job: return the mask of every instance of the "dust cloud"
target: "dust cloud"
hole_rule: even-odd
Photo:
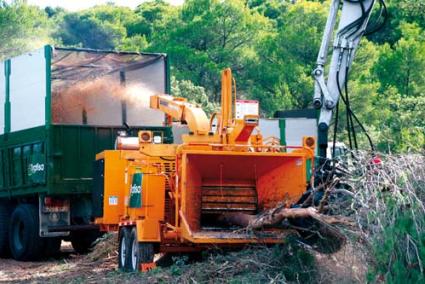
[[[150,96],[155,93],[141,84],[122,85],[111,78],[101,78],[90,81],[84,81],[61,90],[54,90],[52,94],[52,119],[53,123],[84,123],[85,118],[98,116],[99,118],[105,115],[116,116],[121,116],[121,104],[124,100],[126,105],[139,110],[149,109]]]

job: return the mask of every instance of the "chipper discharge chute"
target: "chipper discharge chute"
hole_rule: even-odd
[[[223,72],[221,112],[214,115],[216,119],[209,119],[201,109],[180,98],[175,98],[168,95],[156,95],[151,97],[151,108],[163,111],[167,116],[167,121],[176,120],[188,125],[190,132],[183,136],[183,144],[160,144],[161,139],[148,131],[140,131],[138,137],[119,137],[118,149],[97,154],[95,185],[99,197],[96,223],[105,231],[119,231],[119,266],[125,270],[145,270],[154,266],[154,254],[162,252],[192,252],[215,246],[239,246],[251,243],[281,243],[286,231],[268,228],[254,234],[247,233],[239,226],[226,222],[226,215],[236,213],[254,215],[282,204],[288,207],[297,202],[305,191],[311,175],[314,156],[315,137],[305,137],[302,147],[288,147],[265,144],[257,128],[259,119],[258,114],[246,114],[240,119],[235,119],[233,83],[230,68]],[[218,124],[215,132],[211,131],[214,120]]]

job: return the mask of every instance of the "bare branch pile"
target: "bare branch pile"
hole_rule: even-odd
[[[364,239],[370,246],[375,248],[377,261],[379,266],[379,258],[382,257],[386,267],[385,278],[392,274],[392,265],[399,260],[408,269],[417,269],[424,277],[424,245],[422,240],[425,236],[425,156],[420,154],[396,155],[381,155],[378,160],[372,161],[370,153],[355,153],[353,158],[345,159],[348,171],[341,181],[348,186],[352,193],[352,200],[349,210],[345,212],[353,216],[359,229],[362,233]],[[388,254],[388,259],[383,255]]]

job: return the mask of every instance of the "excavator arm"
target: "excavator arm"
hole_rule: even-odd
[[[314,95],[313,104],[316,109],[320,109],[318,142],[319,150],[319,156],[325,158],[328,141],[328,131],[330,123],[332,119],[332,113],[338,103],[342,92],[341,90],[346,82],[348,74],[361,38],[365,32],[374,5],[377,0],[332,0],[330,10],[317,60],[316,67],[313,73],[315,81]],[[333,50],[326,82],[325,69],[330,42],[335,30],[339,9],[342,4],[342,9],[338,27],[333,44]]]
[[[150,101],[150,106],[152,109],[156,109],[160,110],[169,116],[176,120],[188,125],[189,130],[193,133],[197,135],[207,135],[210,130],[210,121],[205,112],[199,107],[195,105],[188,102],[183,98],[173,97],[169,95],[161,94],[157,95],[151,96]]]

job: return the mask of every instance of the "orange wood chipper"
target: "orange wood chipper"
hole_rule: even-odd
[[[100,217],[95,221],[103,231],[119,231],[119,267],[126,271],[147,270],[154,266],[154,254],[159,253],[199,251],[214,246],[241,246],[254,243],[272,244],[282,242],[285,231],[274,229],[265,229],[253,235],[220,222],[220,216],[229,212],[240,212],[254,215],[283,203],[288,207],[298,201],[306,189],[314,162],[315,137],[304,137],[303,147],[287,147],[265,143],[258,129],[259,115],[246,115],[241,119],[235,119],[235,84],[230,69],[225,69],[222,75],[221,111],[208,118],[203,110],[181,98],[177,98],[167,95],[156,95],[151,97],[150,106],[166,113],[168,121],[174,120],[186,124],[190,132],[182,136],[183,144],[162,144],[160,138],[148,131],[140,131],[137,137],[117,137],[117,150],[110,150],[99,153],[96,158],[95,192],[100,192],[103,199]],[[216,130],[212,131],[214,121],[217,125]]]

